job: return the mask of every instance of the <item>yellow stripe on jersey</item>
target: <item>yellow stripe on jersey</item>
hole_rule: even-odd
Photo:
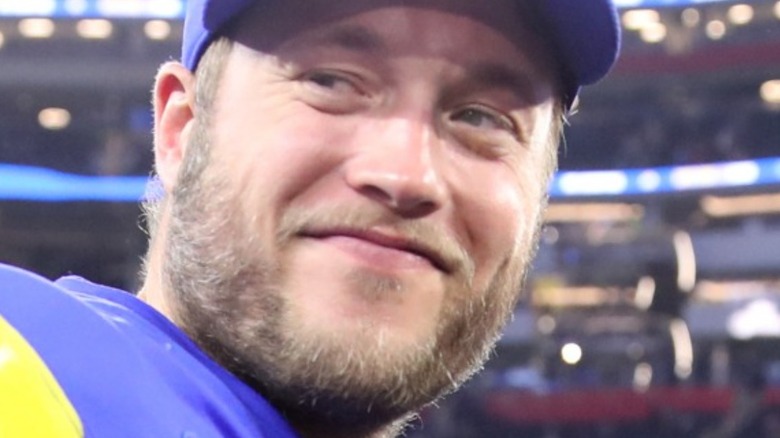
[[[36,352],[16,330],[0,316],[0,438],[13,437],[38,438],[80,438],[84,437],[83,426],[78,415],[54,377]]]

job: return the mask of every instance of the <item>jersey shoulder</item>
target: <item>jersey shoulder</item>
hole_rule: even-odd
[[[55,387],[61,389],[61,397],[46,401],[48,407],[72,406],[72,411],[59,409],[60,423],[72,427],[76,435],[83,430],[84,436],[141,437],[163,436],[234,437],[294,437],[293,432],[276,411],[257,393],[212,361],[182,332],[164,317],[129,293],[95,284],[76,277],[67,277],[54,282],[24,270],[0,264],[0,314],[6,339],[13,339],[17,350],[25,353],[40,365],[34,377],[43,388]],[[39,436],[70,436],[47,433]],[[0,432],[0,436],[17,436]],[[0,410],[6,408],[0,399]],[[37,437],[29,431],[25,436]]]

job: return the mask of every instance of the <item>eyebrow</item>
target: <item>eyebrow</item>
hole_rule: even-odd
[[[534,91],[533,80],[530,73],[516,69],[502,63],[492,62],[482,62],[468,67],[466,71],[466,75],[472,83],[476,84],[479,88],[501,88],[508,89],[524,101],[532,103],[539,98]]]
[[[334,46],[357,52],[372,53],[384,53],[388,50],[386,45],[382,38],[375,32],[362,25],[350,24],[352,25],[343,25],[327,29],[327,30],[311,38],[310,44],[321,46]]]

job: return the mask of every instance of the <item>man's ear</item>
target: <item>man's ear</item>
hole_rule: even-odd
[[[175,186],[179,171],[193,126],[195,111],[195,79],[193,73],[178,62],[169,62],[162,66],[157,75],[153,93],[154,119],[154,135],[155,169],[164,187],[166,193],[170,193]]]

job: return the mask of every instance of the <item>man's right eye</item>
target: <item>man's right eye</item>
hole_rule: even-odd
[[[364,80],[363,76],[346,71],[329,69],[317,69],[308,72],[300,76],[298,80],[302,90],[301,99],[313,107],[325,113],[340,114],[352,113],[370,106],[372,98],[371,88],[368,82]]]
[[[304,78],[305,81],[319,88],[332,93],[349,93],[362,94],[359,88],[355,85],[354,80],[346,75],[327,71],[323,72],[319,71],[308,74]]]

